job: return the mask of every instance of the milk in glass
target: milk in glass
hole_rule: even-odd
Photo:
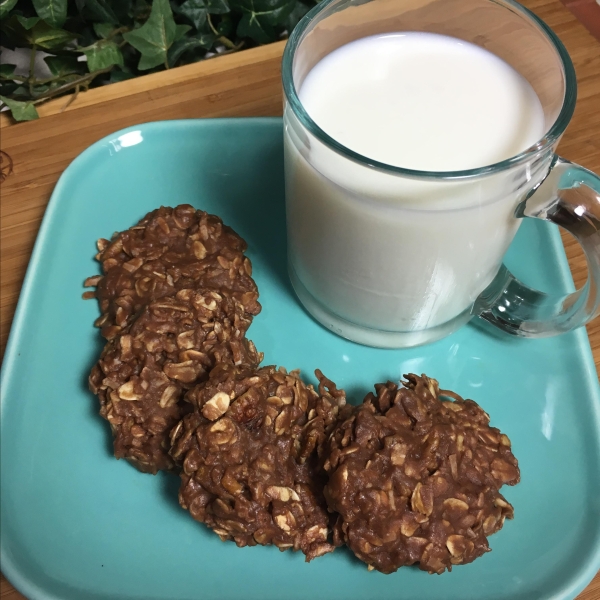
[[[424,330],[465,319],[478,295],[492,280],[519,223],[513,212],[531,178],[542,179],[548,165],[528,165],[522,169],[496,172],[488,178],[434,179],[415,173],[395,173],[369,165],[375,161],[407,170],[446,172],[479,168],[511,158],[536,143],[544,134],[544,114],[539,100],[529,83],[509,65],[484,49],[458,39],[430,33],[407,32],[363,38],[338,48],[315,65],[298,87],[299,98],[308,115],[327,135],[364,158],[355,161],[325,145],[303,126],[288,106],[285,111],[286,190],[290,270],[293,282],[305,306],[323,322],[330,313],[337,331],[345,336],[345,323],[376,331],[405,332]]]

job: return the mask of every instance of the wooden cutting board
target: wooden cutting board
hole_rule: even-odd
[[[62,172],[77,155],[94,142],[115,131],[131,125],[155,120],[231,116],[276,116],[282,114],[282,94],[280,80],[280,64],[284,41],[160,73],[88,91],[80,95],[66,107],[67,99],[61,98],[40,107],[40,121],[12,124],[7,114],[0,115],[3,181],[0,185],[0,352],[3,353],[22,282],[41,219],[53,188]],[[573,119],[559,147],[561,155],[600,174],[600,45],[558,0],[522,0],[524,4],[550,25],[562,40],[571,56],[577,72],[579,98]],[[587,270],[584,257],[575,241],[566,234],[563,238],[576,285],[580,287],[585,282]],[[600,365],[600,318],[587,327],[597,369]],[[600,600],[600,572],[580,596],[578,600]],[[0,582],[0,600],[17,600],[23,598],[3,576]]]

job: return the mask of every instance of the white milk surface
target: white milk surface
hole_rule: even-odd
[[[374,345],[404,345],[403,339],[388,332],[420,332],[434,328],[448,332],[467,319],[474,301],[496,275],[504,254],[519,226],[513,212],[518,202],[547,173],[548,161],[532,161],[481,177],[453,180],[412,177],[374,169],[337,153],[304,128],[288,104],[284,114],[288,240],[292,280],[304,305],[320,321],[348,338]],[[391,165],[419,170],[440,171],[461,170],[489,165],[518,154],[540,139],[546,130],[540,102],[528,82],[502,60],[486,51],[463,41],[434,34],[410,32],[364,38],[337,49],[312,68],[299,89],[299,97],[308,114],[331,137],[361,155]],[[410,335],[406,345],[440,336]]]
[[[416,170],[445,171],[469,169],[489,165],[514,156],[536,142],[543,131],[544,117],[540,103],[530,84],[506,63],[486,50],[458,39],[436,34],[409,32],[363,38],[339,48],[320,61],[309,73],[301,87],[299,97],[308,114],[322,129],[337,141],[360,154],[387,164]]]

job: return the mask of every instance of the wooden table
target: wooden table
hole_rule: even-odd
[[[281,115],[280,62],[283,42],[156,74],[93,90],[81,95],[65,109],[65,98],[54,100],[41,108],[42,120],[13,125],[5,114],[0,115],[3,157],[2,171],[9,174],[1,185],[0,265],[2,274],[0,289],[0,352],[4,349],[23,278],[43,213],[57,179],[73,158],[95,141],[121,128],[138,123],[163,119],[233,116]],[[576,68],[579,88],[579,97],[575,115],[558,149],[562,155],[600,174],[600,45],[558,0],[524,0],[524,4],[551,26],[567,47]],[[585,280],[587,271],[584,258],[577,244],[565,236],[565,244],[576,285],[581,286]],[[597,368],[600,364],[600,318],[587,327]],[[600,572],[580,596],[578,600],[600,600]],[[1,600],[15,600],[24,598],[2,576],[0,591]]]

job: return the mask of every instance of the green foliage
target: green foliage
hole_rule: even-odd
[[[39,17],[45,21],[49,25],[56,28],[61,28],[66,19],[67,13],[67,0],[32,0],[35,9]]]
[[[6,104],[11,111],[13,118],[17,121],[33,120],[39,118],[37,111],[34,105],[30,102],[17,101],[0,95],[0,100]]]
[[[85,63],[78,61],[75,57],[69,56],[49,56],[44,59],[52,75],[56,77],[64,77],[68,75],[79,74],[85,72]]]
[[[115,65],[123,66],[124,63],[122,54],[117,44],[112,41],[106,40],[106,41],[95,44],[85,51],[87,59],[88,70],[91,73],[111,67]]]
[[[49,51],[63,47],[71,42],[76,38],[73,34],[67,31],[53,27],[44,21],[38,21],[27,33],[26,38],[32,47],[34,46]]]
[[[195,37],[193,36],[183,38],[177,41],[169,48],[168,55],[168,62],[170,67],[173,67],[184,53],[198,48],[205,49],[209,49],[213,44],[216,38],[215,34],[209,33]]]
[[[15,74],[15,65],[4,64],[0,66],[0,99],[11,111],[16,121],[38,118],[36,106],[49,99],[99,86],[198,61],[212,56],[283,39],[317,0],[0,0],[0,29],[3,47],[31,49],[31,71],[25,76]],[[52,76],[44,79],[36,78],[33,69],[35,55],[40,50],[52,55],[44,58]]]
[[[138,65],[138,70],[147,70],[167,62],[167,53],[176,38],[176,26],[168,0],[154,0],[149,18],[141,27],[123,35],[125,40],[142,54]]]
[[[28,31],[40,21],[40,17],[30,17],[28,18],[17,14],[16,18],[20,25],[27,31]]]
[[[112,23],[109,22],[105,23],[93,23],[93,29],[98,38],[107,39],[111,37],[116,28],[116,26]]]
[[[284,23],[292,11],[294,7],[295,2],[288,0],[235,0],[237,6],[242,12],[242,18],[239,22],[237,29],[237,34],[241,37],[248,37],[259,43],[265,44],[272,40],[276,35],[274,27],[279,23]]]
[[[118,17],[107,0],[83,0],[81,4],[80,14],[88,20],[106,22],[115,25],[119,23]]]
[[[13,9],[17,2],[17,0],[0,0],[0,19],[2,19],[6,17],[11,9]]]
[[[207,18],[209,14],[219,15],[228,13],[231,9],[225,0],[186,0],[179,8],[178,12],[188,18],[194,25],[198,31],[202,31],[205,27],[207,23]]]

